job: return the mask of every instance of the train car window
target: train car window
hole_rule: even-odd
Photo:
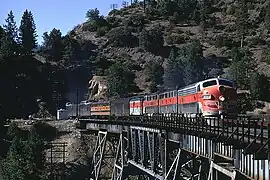
[[[170,97],[173,97],[173,92],[170,92]]]
[[[231,87],[235,87],[234,86],[233,82],[225,80],[223,80],[219,79],[218,82],[219,80],[219,85],[223,85]]]
[[[217,85],[217,81],[215,80],[210,80],[212,81],[208,81],[203,83],[203,87],[207,87]]]
[[[200,85],[198,85],[197,88],[197,92],[201,91],[200,90]]]

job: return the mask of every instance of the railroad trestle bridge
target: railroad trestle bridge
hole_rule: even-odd
[[[115,117],[109,116],[102,117],[94,116],[88,119],[79,119],[79,127],[84,131],[91,132],[96,134],[97,140],[92,162],[91,175],[91,179],[131,179],[130,176],[140,179],[205,179],[210,180],[225,179],[253,179],[268,180],[270,172],[270,155],[269,151],[270,143],[270,126],[269,119],[264,118],[256,119],[244,116],[240,116],[233,118],[225,117],[221,119],[220,118],[188,117],[180,115],[173,115],[169,116],[139,116]]]

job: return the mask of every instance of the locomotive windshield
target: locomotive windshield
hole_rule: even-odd
[[[203,83],[203,87],[207,87],[217,85],[217,81],[215,80],[210,80],[212,81],[207,81]]]
[[[219,85],[229,86],[230,87],[234,87],[233,82],[227,80],[223,80],[219,79]]]

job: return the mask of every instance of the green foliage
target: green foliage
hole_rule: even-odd
[[[165,70],[164,79],[166,86],[170,88],[181,87],[203,79],[204,78],[203,74],[203,70],[204,64],[202,53],[202,48],[199,42],[198,41],[194,41],[192,42],[184,45],[177,49],[173,48],[169,57]]]
[[[219,35],[216,39],[215,45],[219,48],[223,47],[224,46],[228,47],[229,49],[233,49],[232,48],[237,46],[236,42],[234,42],[234,40],[228,36],[224,35]]]
[[[32,55],[32,50],[37,47],[37,38],[36,27],[33,16],[31,11],[25,10],[22,17],[21,24],[19,30],[19,37],[23,55]]]
[[[159,63],[154,60],[150,60],[152,61],[147,62],[145,66],[145,68],[147,79],[147,80],[145,81],[150,82],[149,88],[151,92],[156,92],[158,89],[157,85],[162,85],[163,83],[163,78],[164,70],[162,66],[163,65]]]
[[[189,41],[189,37],[187,35],[183,34],[171,33],[173,34],[169,34],[165,36],[165,39],[166,43],[171,45],[174,44],[182,44],[186,42],[188,39]]]
[[[163,46],[164,42],[162,31],[162,30],[159,24],[157,27],[153,27],[153,28],[147,31],[148,30],[143,29],[139,36],[139,43],[140,47],[141,47],[150,52],[157,53],[158,53]]]
[[[16,180],[37,179],[41,179],[44,173],[45,154],[44,153],[44,144],[43,142],[37,134],[33,131],[31,131],[27,140],[25,141],[17,136],[14,137],[8,153],[4,163],[3,166],[4,175],[4,179]]]
[[[18,42],[17,28],[13,13],[11,10],[8,15],[8,18],[5,20],[6,22],[5,26],[4,24],[4,29],[1,28],[0,31],[0,57],[4,59],[7,59],[18,54],[18,50],[17,40]]]
[[[239,6],[239,7],[236,13],[236,20],[235,22],[238,34],[241,38],[241,47],[243,47],[243,41],[245,36],[247,35],[249,27],[249,22],[248,20],[249,16],[248,11],[247,4],[245,0],[238,0]]]
[[[250,111],[254,110],[253,102],[249,94],[247,93],[240,93],[242,94],[238,94],[237,97],[237,105],[238,113],[242,113],[240,114],[246,113],[246,111]]]
[[[259,36],[253,36],[251,37],[246,39],[247,43],[248,48],[249,47],[253,47],[257,45],[265,45],[266,42]]]
[[[87,19],[88,17],[88,21],[97,21],[100,17],[99,13],[100,13],[98,9],[96,7],[95,9],[91,9],[87,11],[86,16]]]
[[[249,81],[248,81],[252,72],[254,71],[254,62],[252,58],[251,57],[250,52],[246,49],[241,48],[237,49],[238,48],[233,48],[232,53],[232,62],[230,68],[230,73],[232,77],[232,79],[236,82],[238,87],[244,89],[249,89]]]
[[[107,37],[110,44],[114,46],[122,47],[126,46],[129,47],[133,47],[137,45],[137,39],[134,35],[133,37],[131,30],[127,27],[117,27],[108,32]]]
[[[104,26],[106,27],[99,27],[97,30],[97,36],[100,37],[105,36],[108,31],[108,27]]]
[[[46,56],[49,60],[58,61],[62,60],[63,56],[63,51],[64,47],[63,44],[61,31],[57,29],[53,28],[53,30],[48,34],[46,31],[43,35],[43,41],[44,51],[46,51]]]
[[[7,133],[7,137],[12,140],[13,139],[16,137],[22,137],[23,135],[23,134],[22,130],[18,127],[16,123],[12,122],[9,127]]]
[[[269,93],[270,86],[268,78],[264,75],[257,73],[259,72],[255,72],[251,74],[250,81],[250,94],[252,99],[255,100],[269,101],[270,99],[268,95]]]
[[[32,132],[36,133],[39,137],[47,141],[52,141],[56,137],[58,132],[57,128],[56,128],[52,126],[47,123],[39,121],[37,122],[33,125],[33,126],[31,130],[32,130]]]
[[[87,30],[93,32],[99,30],[97,29],[104,26],[108,26],[108,24],[106,20],[105,21],[104,17],[99,15],[100,12],[99,11],[96,7],[95,9],[91,9],[87,11],[86,16],[87,19],[88,17],[88,22],[85,30]]]
[[[264,19],[265,23],[265,27],[269,30],[270,30],[270,1],[268,0],[267,0],[267,4],[266,9],[265,7],[266,13]]]
[[[138,14],[134,15],[131,15],[128,19],[126,23],[127,26],[130,26],[135,28],[140,27],[142,28],[146,23],[147,22],[146,17],[141,14],[137,15]]]
[[[98,56],[94,58],[92,57],[90,60],[92,64],[91,64],[93,69],[92,73],[96,75],[101,76],[105,75],[105,71],[110,67],[111,63],[106,57],[100,56]]]
[[[123,60],[121,63],[121,60],[117,60],[108,70],[106,74],[107,74],[108,87],[109,91],[109,96],[112,97],[123,97],[127,96],[132,92],[133,92],[137,89],[134,82],[135,76],[133,72],[128,68],[128,66],[123,64]]]
[[[5,25],[4,26],[5,31],[8,37],[9,36],[15,43],[18,39],[18,36],[17,31],[18,31],[15,20],[14,18],[15,18],[12,11],[10,11],[8,15],[8,18],[5,20],[7,24]]]
[[[179,49],[179,52],[180,58],[182,62],[184,70],[184,81],[186,85],[202,80],[204,78],[203,75],[203,65],[204,67],[203,60],[202,47],[199,41],[194,41],[191,43],[186,45]]]

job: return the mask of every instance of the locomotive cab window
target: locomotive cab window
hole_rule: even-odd
[[[223,80],[219,79],[219,85],[229,86],[230,87],[234,87],[234,86],[233,82],[227,80]]]
[[[217,81],[215,80],[210,80],[212,81],[208,81],[203,83],[203,87],[207,87],[217,85]]]

